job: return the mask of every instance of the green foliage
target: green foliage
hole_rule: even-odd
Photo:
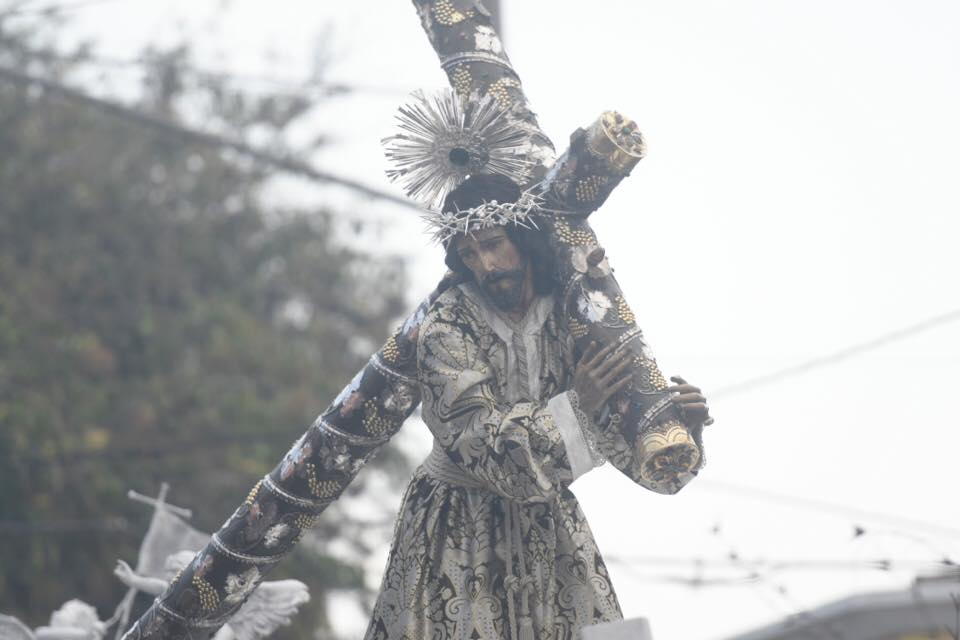
[[[82,597],[108,616],[124,592],[110,572],[116,558],[134,559],[150,510],[125,498],[127,488],[154,495],[164,479],[172,484],[169,501],[195,510],[197,528],[213,532],[365,360],[403,308],[402,264],[345,248],[332,232],[332,213],[277,209],[264,204],[262,193],[272,171],[223,151],[148,131],[87,106],[79,106],[0,80],[0,524],[0,609],[37,626],[68,598]],[[211,78],[192,78],[183,70],[189,54],[183,50],[154,55],[142,88],[141,108],[174,119],[189,106],[191,117],[236,136],[255,135],[282,151],[284,130],[309,110],[310,102],[301,96],[252,96]],[[359,569],[304,549],[283,573],[308,581],[313,595],[309,610],[297,623],[301,630],[324,620],[322,589],[361,586]],[[0,64],[56,77],[82,68],[82,50],[66,61],[30,49],[41,38],[27,27],[12,28],[0,9]],[[401,454],[391,450],[380,457],[381,469],[405,468]],[[339,524],[324,524],[336,536]]]

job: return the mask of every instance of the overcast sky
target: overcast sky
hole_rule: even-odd
[[[570,1],[504,0],[505,44],[546,131],[562,150],[570,133],[612,107],[637,120],[648,141],[648,156],[594,217],[595,228],[665,373],[682,375],[705,389],[717,421],[706,435],[708,466],[695,482],[676,496],[658,496],[637,487],[609,467],[595,471],[573,485],[610,567],[626,616],[648,616],[657,639],[715,640],[857,591],[903,589],[914,577],[910,566],[891,571],[797,569],[769,574],[763,581],[691,588],[676,581],[696,577],[691,558],[722,561],[733,550],[748,559],[935,562],[948,553],[960,560],[960,540],[931,528],[864,518],[854,508],[960,529],[957,462],[960,446],[957,385],[960,380],[960,322],[943,325],[848,359],[738,394],[710,396],[712,390],[825,355],[960,308],[960,221],[960,4],[950,1],[804,0]],[[310,1],[126,0],[77,11],[77,32],[96,37],[104,54],[133,56],[145,43],[169,41],[185,28],[206,66],[295,78],[308,75],[317,50],[333,53],[332,77],[367,89],[324,106],[303,136],[330,135],[336,142],[314,159],[317,167],[389,189],[379,140],[392,132],[392,116],[408,90],[441,88],[446,81],[409,2],[401,0]],[[429,292],[442,273],[441,254],[428,246],[413,212],[289,180],[274,197],[336,204],[383,222],[382,244],[409,257],[412,271],[411,303]],[[849,507],[850,512],[828,512],[731,493],[728,484]],[[738,578],[746,571],[702,569],[703,578]],[[371,561],[371,584],[378,585],[386,551]],[[685,559],[684,565],[652,564],[649,559]],[[867,534],[853,539],[854,524],[866,526]],[[362,629],[365,620],[342,621]]]

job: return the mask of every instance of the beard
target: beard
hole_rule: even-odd
[[[496,307],[503,311],[512,311],[520,305],[523,297],[523,287],[525,276],[525,264],[518,269],[495,272],[487,275],[481,283],[481,287],[492,301]]]

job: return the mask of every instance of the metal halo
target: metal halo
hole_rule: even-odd
[[[527,128],[509,112],[501,108],[493,96],[461,98],[451,89],[446,89],[429,99],[421,90],[413,93],[414,101],[400,108],[397,118],[401,132],[383,139],[387,159],[393,166],[386,173],[390,179],[401,184],[409,196],[422,200],[429,206],[439,208],[447,194],[471,175],[482,173],[503,175],[522,187],[529,178],[534,162],[530,157],[532,138]]]

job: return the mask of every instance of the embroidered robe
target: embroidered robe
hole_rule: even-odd
[[[590,425],[576,407],[576,395],[569,391],[573,370],[572,344],[552,296],[535,299],[522,322],[514,324],[502,316],[474,283],[452,287],[436,300],[423,324],[419,337],[418,362],[424,420],[434,435],[434,450],[415,474],[403,498],[380,594],[366,636],[367,640],[576,640],[583,626],[623,618],[605,566],[582,511],[568,486],[575,478],[603,461],[591,445]]]

